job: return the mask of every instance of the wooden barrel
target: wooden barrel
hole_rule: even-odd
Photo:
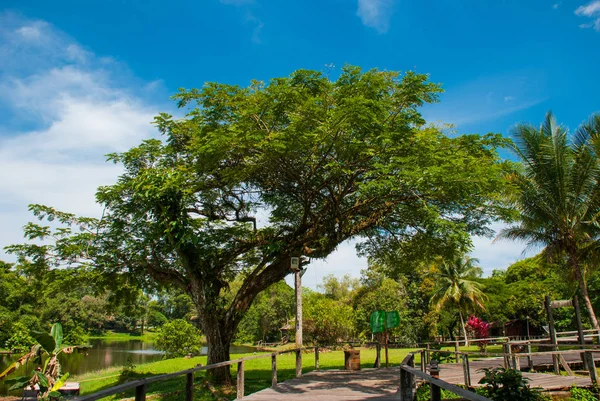
[[[344,351],[345,361],[345,369],[348,370],[360,370],[360,350],[346,350]]]

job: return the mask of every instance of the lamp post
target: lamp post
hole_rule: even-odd
[[[296,346],[301,348],[303,344],[302,321],[302,285],[301,280],[306,270],[301,267],[302,262],[300,257],[291,257],[290,266],[290,270],[294,273],[295,285],[296,307],[296,323],[295,327],[296,331]]]

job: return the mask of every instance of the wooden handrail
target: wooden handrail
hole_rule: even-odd
[[[452,384],[430,375],[414,367],[414,352],[411,352],[405,357],[400,366],[401,371],[400,384],[400,401],[413,401],[413,389],[415,385],[414,377],[416,376],[429,383],[430,383],[430,395],[432,401],[440,401],[440,390],[442,388],[460,396],[465,399],[471,401],[490,401],[489,399],[480,395]],[[423,351],[416,351],[420,353]]]
[[[237,389],[237,399],[243,398],[244,394],[244,362],[257,359],[272,358],[272,386],[276,386],[277,382],[276,359],[278,355],[295,352],[296,354],[297,378],[302,375],[301,369],[302,361],[302,351],[315,349],[315,368],[319,369],[319,356],[318,347],[301,347],[291,349],[255,355],[203,366],[201,366],[172,373],[158,375],[125,383],[102,390],[92,394],[75,397],[72,401],[93,401],[129,390],[136,388],[135,401],[144,401],[146,397],[146,389],[148,384],[184,375],[187,377],[186,386],[186,401],[191,401],[193,398],[193,374],[196,372],[238,364]],[[298,365],[300,369],[298,372]]]

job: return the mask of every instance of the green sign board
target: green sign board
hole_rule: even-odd
[[[388,329],[394,328],[399,326],[400,320],[399,313],[396,311],[387,312],[380,310],[373,312],[370,316],[370,324],[372,333],[379,333],[383,332]]]
[[[399,312],[397,311],[392,311],[390,312],[386,312],[386,327],[389,329],[394,328],[399,326],[400,322]]]
[[[379,333],[384,332],[385,328],[386,313],[387,312],[378,310],[379,311],[374,311],[370,316],[370,320],[371,332],[374,333]]]

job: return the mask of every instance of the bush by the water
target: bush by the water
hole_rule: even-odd
[[[12,333],[11,337],[7,340],[5,344],[5,348],[14,351],[25,351],[30,349],[32,345],[36,343],[36,342],[30,334],[29,330],[25,326],[23,323],[17,322],[12,327]]]
[[[74,345],[83,345],[88,344],[89,340],[89,336],[87,332],[83,328],[79,326],[75,326],[75,327],[68,331],[65,336],[64,341],[65,344]]]
[[[187,321],[180,319],[176,319],[163,325],[161,329],[157,332],[155,345],[157,349],[164,351],[168,357],[180,357],[189,354],[198,354],[201,349],[201,336],[199,330]]]

